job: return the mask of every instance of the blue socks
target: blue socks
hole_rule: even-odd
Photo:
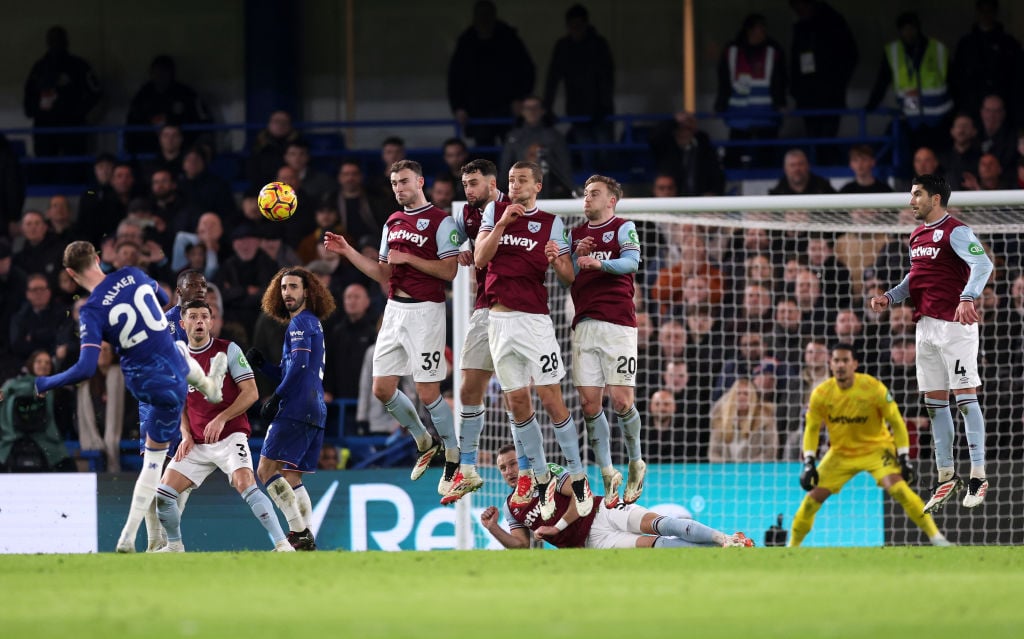
[[[579,437],[571,415],[562,422],[554,425],[556,439],[562,452],[566,462],[565,466],[569,473],[574,476],[578,476],[584,473],[582,465],[579,443]]]
[[[948,400],[941,400],[925,397],[924,401],[931,423],[934,450],[937,468],[940,472],[940,481],[944,481],[942,470],[949,470],[951,477],[954,466],[952,445],[953,447],[954,426],[951,413],[950,413]]]
[[[623,431],[627,453],[629,460],[634,461],[641,458],[640,430],[642,426],[640,416],[634,404],[625,412],[618,415],[619,422]]]
[[[422,423],[411,400],[400,390],[396,390],[395,394],[384,405],[386,409],[403,427],[407,428],[419,447],[422,451],[424,442],[429,441],[430,437],[425,427]]]
[[[985,442],[986,430],[985,423],[976,394],[961,394],[956,396],[957,406],[964,418],[966,435],[969,448],[972,469],[971,477],[985,478],[984,468],[986,459]]]
[[[250,507],[254,515],[260,523],[268,532],[275,544],[285,539],[286,536],[274,512],[270,499],[254,484],[243,493],[242,497]]]
[[[511,431],[517,459],[517,464],[520,472],[530,469],[530,462],[519,436],[518,431],[515,427],[515,422],[511,413],[507,413],[508,419],[511,427]]]
[[[514,430],[517,435],[527,459],[528,466],[532,468],[538,480],[548,475],[547,462],[543,447],[543,439],[539,424],[536,419],[536,415],[532,414],[525,422],[513,422]]]
[[[436,400],[426,406],[437,433],[441,437],[448,461],[458,461],[457,454],[459,443],[455,430],[454,416],[451,408],[443,396],[439,395]]]
[[[167,537],[169,542],[181,542],[180,513],[177,502],[179,493],[168,485],[161,483],[158,487],[156,493],[157,507],[157,511],[161,524],[167,532]]]
[[[477,465],[479,440],[484,424],[484,416],[485,410],[483,405],[467,405],[462,408],[461,416],[461,426],[458,441],[460,453],[460,463],[464,465]]]
[[[603,409],[597,415],[591,416],[584,415],[590,445],[593,449],[599,467],[603,469],[612,466],[612,462],[610,448],[610,427]]]
[[[657,535],[675,537],[687,542],[691,545],[716,545],[713,537],[715,530],[692,519],[681,519],[665,516],[661,516],[652,523],[652,528]]]

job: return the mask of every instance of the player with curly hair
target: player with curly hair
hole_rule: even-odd
[[[280,323],[287,324],[280,366],[269,363],[261,352],[252,347],[245,355],[254,368],[278,382],[276,389],[263,405],[261,415],[270,422],[262,451],[257,473],[272,499],[287,519],[289,527],[288,540],[298,550],[316,550],[314,537],[308,526],[312,508],[308,493],[302,483],[302,473],[315,472],[323,440],[326,417],[326,406],[323,395],[325,353],[324,332],[321,322],[333,313],[336,307],[334,298],[315,275],[303,268],[289,267],[279,271],[268,286],[262,299],[262,311]]]

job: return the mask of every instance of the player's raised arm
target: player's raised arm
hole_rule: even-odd
[[[324,243],[325,249],[342,256],[349,260],[356,268],[375,281],[382,283],[387,282],[391,275],[392,267],[387,261],[386,241],[388,229],[384,227],[381,259],[375,260],[363,254],[348,243],[344,236],[328,231],[324,235]]]
[[[477,237],[474,252],[475,263],[478,268],[482,268],[488,265],[495,255],[503,233],[506,227],[516,219],[525,213],[525,209],[521,204],[515,203],[509,205],[501,216],[496,222],[494,202],[489,202],[485,208],[482,219],[480,232]]]
[[[510,531],[506,531],[498,524],[499,512],[495,506],[490,506],[481,513],[480,517],[481,525],[500,543],[507,549],[528,549],[530,545],[529,532],[527,528],[523,527],[514,528]]]
[[[100,319],[94,316],[94,312],[89,306],[84,306],[80,312],[80,355],[78,361],[70,368],[56,375],[35,378],[35,388],[37,393],[42,394],[54,388],[75,384],[90,378],[95,374],[98,364],[102,338],[102,325]]]

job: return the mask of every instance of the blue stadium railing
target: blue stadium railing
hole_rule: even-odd
[[[394,465],[412,454],[410,447],[414,450],[411,438],[402,437],[392,444],[388,435],[359,434],[352,418],[357,402],[356,398],[341,398],[328,403],[328,421],[325,431],[325,443],[329,443],[348,451],[346,468],[362,468]],[[98,450],[83,450],[77,440],[66,440],[65,444],[72,459],[84,460],[90,473],[106,471],[106,460],[103,452]],[[138,470],[141,466],[138,439],[122,439],[119,444],[121,469],[125,471]],[[263,437],[251,437],[249,443],[253,457],[258,459],[263,443]]]
[[[787,119],[831,115],[857,122],[855,135],[836,138],[814,138],[806,137],[748,141],[713,140],[716,147],[749,146],[806,149],[817,172],[827,177],[849,176],[847,165],[819,166],[816,162],[816,151],[820,146],[846,147],[856,144],[872,144],[876,150],[879,177],[890,177],[898,167],[904,164],[906,151],[901,143],[900,121],[890,110],[868,111],[861,109],[791,110],[782,116]],[[343,157],[356,158],[368,168],[379,160],[379,147],[349,149],[343,136],[346,130],[361,128],[380,128],[394,131],[438,129],[438,146],[407,148],[407,157],[423,162],[427,177],[442,171],[440,141],[450,137],[463,137],[464,129],[454,119],[411,119],[397,120],[322,121],[300,122],[294,125],[310,143],[313,159],[323,168],[330,167]],[[610,144],[569,144],[571,152],[611,151],[615,166],[588,166],[590,159],[585,152],[575,177],[580,183],[593,172],[610,173],[627,184],[651,180],[654,168],[647,136],[656,125],[674,118],[672,114],[621,114],[610,119],[622,126],[618,141]],[[148,126],[98,126],[94,127],[13,128],[0,131],[8,137],[25,170],[48,165],[74,165],[91,168],[95,155],[36,157],[27,155],[28,140],[34,135],[87,134],[91,136],[112,136],[114,143],[103,149],[123,160],[144,160],[154,156],[128,153],[125,144],[126,133],[155,131]],[[266,125],[262,123],[229,124],[187,125],[181,128],[188,132],[207,132],[220,137],[242,130],[246,141],[241,149],[219,150],[210,170],[230,181],[237,191],[245,188],[244,171],[251,138]],[[777,178],[780,167],[727,169],[726,174],[730,181]],[[83,190],[84,184],[35,184],[29,181],[28,196],[46,196]],[[892,119],[885,135],[870,135],[869,118]],[[471,147],[471,154],[500,155],[501,146]],[[510,119],[477,119],[471,124],[512,124]],[[706,121],[721,119],[719,114],[697,113],[698,119]],[[586,118],[559,118],[558,123],[585,122]]]

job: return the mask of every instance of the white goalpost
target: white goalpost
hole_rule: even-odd
[[[873,314],[865,300],[897,284],[909,269],[907,235],[917,224],[908,210],[909,194],[666,198],[624,198],[616,213],[637,223],[644,255],[636,280],[640,351],[635,399],[643,421],[641,439],[650,470],[641,504],[662,514],[689,515],[726,532],[741,530],[760,544],[781,540],[777,526],[787,531],[804,494],[798,485],[800,440],[808,390],[827,376],[827,347],[840,342],[854,343],[860,353],[860,371],[874,375],[891,390],[907,423],[919,480],[911,487],[926,501],[936,478],[929,423],[917,390],[914,369],[914,327],[907,304]],[[959,544],[1024,544],[1024,524],[1019,516],[1024,489],[1016,479],[1024,469],[1024,270],[1024,191],[953,192],[947,210],[973,228],[997,266],[981,299],[980,402],[986,420],[989,496],[982,506],[969,511],[953,501],[935,516],[936,523],[950,540]],[[859,546],[928,543],[925,537],[865,472],[822,506],[804,545]],[[509,492],[492,463],[498,447],[512,440],[497,384],[494,380],[486,397],[487,415],[480,448],[480,470],[487,484],[456,504],[457,548],[500,548],[478,523],[482,509],[502,503]],[[472,270],[461,266],[453,286],[453,352],[459,357],[473,303]],[[550,275],[549,305],[567,367],[571,367],[570,347],[571,299]],[[599,494],[602,484],[586,439],[578,399],[567,373],[562,390],[579,429],[592,486]],[[539,209],[563,216],[568,229],[583,221],[581,200],[539,201]],[[969,465],[961,417],[954,408],[956,467],[965,476]],[[621,429],[610,409],[613,461],[626,474]],[[543,410],[538,411],[550,461],[562,461]],[[458,360],[453,367],[456,415],[461,381]]]

